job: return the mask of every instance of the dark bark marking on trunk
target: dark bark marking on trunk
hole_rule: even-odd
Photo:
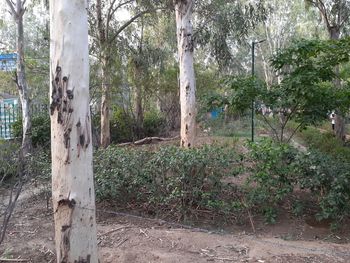
[[[61,206],[67,206],[72,209],[75,207],[76,203],[77,202],[73,199],[60,199],[58,202],[58,207],[57,209]],[[57,212],[57,210],[55,211]]]
[[[68,76],[62,76],[62,67],[57,64],[56,70],[52,78],[53,79],[51,84],[52,88],[51,98],[50,111],[51,117],[57,110],[57,123],[64,127],[63,142],[64,146],[67,150],[65,164],[68,164],[70,161],[70,151],[69,149],[71,145],[70,142],[70,135],[72,130],[71,117],[73,110],[71,103],[74,97],[73,92],[74,94],[74,87],[72,90],[68,90],[69,78]]]
[[[86,257],[86,259],[81,257],[79,257],[79,259],[74,261],[74,263],[90,263],[91,261],[91,256],[89,253]]]
[[[78,149],[77,153],[78,159],[80,156],[80,151],[83,150],[85,151],[88,147],[91,141],[90,123],[90,119],[88,115],[87,114],[85,121],[85,125],[83,126],[79,119],[78,123],[76,124],[77,132],[77,139],[78,137],[77,148]]]
[[[68,257],[70,249],[70,238],[72,222],[73,218],[72,214],[76,204],[76,200],[67,198],[65,199],[61,199],[58,201],[57,208],[55,212],[55,213],[59,213],[58,214],[64,222],[62,225],[61,230],[61,240],[60,249],[59,254],[60,252],[61,263],[68,263]]]

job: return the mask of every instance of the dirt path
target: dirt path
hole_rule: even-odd
[[[101,262],[110,263],[185,263],[224,262],[297,263],[308,262],[321,263],[350,262],[350,244],[337,244],[318,241],[287,241],[280,238],[275,238],[281,230],[276,226],[275,232],[267,231],[267,233],[261,232],[259,236],[246,234],[242,229],[229,233],[214,233],[207,231],[185,229],[156,220],[145,220],[140,218],[118,215],[108,215],[98,212],[98,239],[101,258]],[[27,199],[22,199],[10,224],[6,241],[0,248],[0,258],[15,258],[28,259],[28,262],[38,263],[55,262],[52,211],[47,209],[45,195],[36,195]]]

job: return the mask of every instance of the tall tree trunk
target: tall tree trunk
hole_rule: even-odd
[[[91,121],[89,106],[89,62],[88,43],[87,0],[50,0],[50,34],[51,38],[50,59],[50,74],[51,80],[50,95],[51,132],[52,176],[52,195],[55,224],[55,236],[57,256],[57,262],[64,263],[87,262],[98,263],[96,229],[95,203],[92,162]]]
[[[196,87],[193,60],[194,50],[193,35],[192,22],[191,24],[194,1],[192,0],[174,0],[175,8],[177,31],[178,54],[180,73],[180,94],[181,116],[181,146],[187,148],[188,148],[194,145],[196,130],[196,102],[195,95]]]
[[[103,58],[102,65],[102,87],[101,108],[101,136],[100,140],[101,146],[105,148],[109,146],[110,142],[110,83],[109,72],[106,58]]]
[[[109,146],[110,142],[110,81],[108,57],[109,53],[108,45],[107,40],[107,34],[105,26],[103,22],[102,14],[103,8],[101,0],[96,0],[97,23],[100,49],[101,71],[102,86],[101,107],[101,128],[100,141],[101,145],[105,148]]]
[[[23,132],[22,147],[22,151],[24,156],[31,152],[32,147],[31,132],[31,124],[30,103],[28,87],[26,80],[25,68],[24,59],[24,35],[23,18],[25,11],[24,5],[25,1],[19,0],[16,1],[16,6],[11,0],[5,0],[10,8],[17,25],[17,70],[14,80],[18,89],[21,104],[22,112],[22,128]]]
[[[335,131],[336,137],[343,141],[347,140],[346,139],[345,120],[342,113],[338,110],[335,119]],[[340,28],[336,26],[331,26],[327,27],[330,38],[334,40],[338,40],[340,37]],[[339,77],[339,66],[336,66],[335,69],[336,75],[336,79],[334,83],[337,89],[341,89],[341,83]]]
[[[17,0],[16,4],[17,14],[17,85],[19,92],[22,110],[22,123],[23,137],[22,142],[23,154],[25,155],[31,152],[32,145],[31,134],[31,125],[30,102],[28,88],[26,80],[25,72],[24,55],[24,36],[23,19],[23,15],[25,11],[23,4],[21,0]]]
[[[143,116],[144,118],[142,103],[142,77],[141,79],[142,73],[142,69],[140,69],[140,66],[136,61],[135,66],[134,80],[135,89],[134,94],[134,98],[136,125],[136,133],[138,137],[142,137],[143,135]]]

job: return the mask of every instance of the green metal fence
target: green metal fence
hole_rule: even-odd
[[[21,119],[21,107],[17,98],[12,98],[10,99],[4,99],[0,100],[0,139],[4,139],[6,140],[10,139],[14,139],[13,125],[17,120]],[[43,104],[31,104],[31,116],[34,117],[43,114],[49,114],[48,110],[48,106]]]
[[[4,99],[0,101],[0,138],[3,139],[9,139],[13,138],[13,131],[12,127],[13,123],[17,120],[19,116],[19,112],[18,101],[17,99]]]

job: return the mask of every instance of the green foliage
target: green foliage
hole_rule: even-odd
[[[18,154],[20,145],[15,142],[10,141],[0,140],[0,182],[4,181],[11,178],[12,177],[16,176],[17,172],[17,170]]]
[[[164,117],[159,112],[155,111],[151,111],[149,112],[145,112],[144,116],[143,125],[144,132],[145,136],[156,136],[161,134],[164,133],[166,126],[166,121]]]
[[[40,114],[38,115],[34,115],[32,118],[32,143],[34,147],[44,146],[50,142],[50,118],[48,114]],[[18,118],[12,125],[13,133],[15,137],[20,138],[22,137],[22,118]]]
[[[301,188],[310,190],[314,196],[320,209],[319,213],[317,215],[318,219],[332,219],[338,222],[350,215],[350,163],[344,163],[333,158],[326,154],[314,151],[305,155],[300,155],[297,161],[297,171],[299,175],[298,181]]]
[[[51,179],[51,154],[50,149],[38,147],[28,158],[28,163],[27,168],[29,173],[31,177],[37,181],[46,182]]]
[[[132,116],[123,109],[124,108],[119,107],[115,107],[111,119],[111,141],[114,142],[128,142],[133,140],[133,132],[134,122]]]
[[[248,199],[251,205],[258,205],[259,210],[261,210],[265,216],[267,222],[274,223],[276,216],[275,212],[278,204],[286,198],[289,194],[293,192],[293,187],[295,182],[294,169],[295,169],[293,163],[297,154],[295,150],[286,144],[275,144],[271,139],[264,139],[256,143],[247,143],[250,150],[249,157],[249,161],[253,163],[253,166],[249,169],[252,175],[246,180],[250,190],[248,192]]]
[[[144,164],[150,157],[151,153],[146,151],[141,151],[125,148],[111,146],[106,149],[101,149],[96,152],[94,158],[94,171],[96,183],[96,195],[99,200],[117,200],[122,203],[142,200],[146,194],[143,190],[148,183],[148,178],[144,176],[143,171]]]
[[[276,138],[281,142],[285,140],[285,128],[288,122],[292,120],[299,124],[296,129],[300,129],[310,125],[314,125],[319,123],[327,118],[329,113],[334,109],[338,109],[342,112],[346,112],[349,108],[350,102],[350,90],[345,78],[341,88],[334,89],[334,82],[337,77],[333,68],[349,61],[350,38],[346,38],[338,41],[303,40],[294,43],[291,47],[284,49],[279,52],[272,58],[271,63],[282,79],[281,83],[268,87],[262,83],[255,80],[250,77],[246,78],[232,78],[227,81],[228,86],[233,90],[232,97],[229,99],[230,107],[242,112],[247,109],[251,108],[251,101],[253,100],[268,107],[275,115],[279,116],[279,121],[277,127],[272,120],[264,116],[265,121],[268,122]]]
[[[244,77],[233,77],[226,79],[226,83],[230,88],[233,91],[231,95],[228,99],[230,107],[235,111],[242,113],[246,111],[247,109],[251,109],[252,101],[256,100],[266,92],[267,88],[265,83],[259,79],[251,77]]]
[[[317,128],[310,127],[298,134],[311,148],[316,149],[321,152],[327,154],[340,161],[349,162],[350,158],[350,147],[346,147],[343,142],[336,138],[332,133],[328,132],[324,133],[320,132]]]
[[[197,207],[211,210],[226,207],[226,211],[232,209],[231,200],[222,199],[222,192],[225,187],[220,180],[227,171],[229,164],[235,161],[235,154],[222,148],[211,146],[195,149],[186,150],[175,147],[161,147],[158,152],[153,152],[134,149],[125,149],[111,146],[105,150],[98,151],[95,156],[95,172],[97,197],[101,200],[114,200],[121,204],[130,204],[137,201],[144,203],[143,207],[154,213],[160,209],[169,211],[174,215],[184,217],[192,214]]]
[[[311,198],[318,209],[317,218],[334,220],[334,223],[340,222],[350,215],[350,165],[349,158],[346,163],[343,159],[339,158],[314,150],[308,153],[303,153],[299,152],[287,145],[274,143],[270,140],[263,140],[259,142],[248,144],[250,149],[249,160],[252,164],[249,170],[252,173],[247,182],[247,193],[248,206],[256,208],[263,213],[266,221],[273,224],[276,220],[278,207],[287,197],[292,197],[291,195],[296,188],[303,189],[311,193]],[[303,207],[300,202],[296,202],[292,210],[293,214],[300,215],[303,211]]]

